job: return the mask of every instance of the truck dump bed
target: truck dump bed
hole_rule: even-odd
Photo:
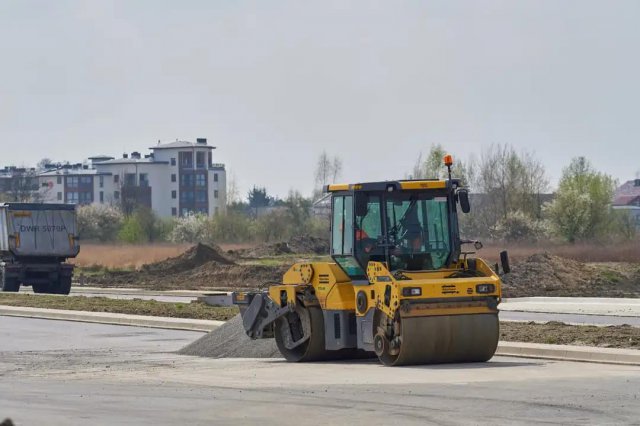
[[[76,257],[80,251],[77,236],[77,227],[75,206],[64,204],[6,203],[0,205],[0,254],[6,255],[11,254],[17,257],[48,257],[71,258]]]

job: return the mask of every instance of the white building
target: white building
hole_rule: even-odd
[[[45,171],[38,175],[41,194],[45,202],[59,202],[79,204],[100,204],[119,205],[126,211],[137,205],[149,206],[159,217],[183,216],[192,213],[203,213],[211,216],[224,213],[226,204],[226,173],[224,165],[213,163],[213,151],[215,147],[208,145],[206,139],[197,139],[197,142],[178,141],[154,146],[149,149],[153,152],[143,157],[137,151],[117,159],[106,156],[90,157],[89,164],[69,166]]]

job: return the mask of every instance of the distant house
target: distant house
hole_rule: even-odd
[[[640,179],[635,179],[627,182],[621,186],[616,190],[612,206],[614,209],[621,210],[627,210],[632,214],[636,221],[638,228],[640,228]]]

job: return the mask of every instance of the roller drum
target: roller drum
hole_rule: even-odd
[[[485,362],[492,358],[496,351],[499,337],[499,323],[497,313],[487,314],[432,316],[400,318],[400,347],[397,355],[392,355],[390,349],[378,356],[383,364],[390,366],[425,364],[476,362]]]

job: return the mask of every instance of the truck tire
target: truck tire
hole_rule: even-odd
[[[49,288],[50,290],[50,284],[32,284],[32,288],[34,293],[50,293]]]
[[[64,295],[68,295],[70,292],[72,282],[72,278],[70,277],[60,277],[55,286],[52,287],[52,289],[51,293],[56,294]]]
[[[7,292],[18,292],[20,287],[20,283],[18,279],[16,278],[11,278],[7,277],[3,272],[2,274],[2,281],[1,279],[2,287],[2,291]]]

